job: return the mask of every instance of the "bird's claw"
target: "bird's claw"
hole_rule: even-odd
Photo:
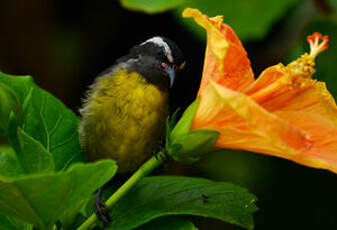
[[[109,209],[102,200],[102,196],[101,198],[102,192],[102,188],[101,188],[97,191],[96,195],[96,199],[95,203],[94,208],[95,213],[99,220],[106,224],[110,222],[111,222],[111,218],[109,215]]]
[[[156,160],[161,160],[165,161],[165,160],[169,159],[170,156],[168,152],[165,147],[164,147],[161,145],[158,146],[159,152],[155,153],[155,156]]]

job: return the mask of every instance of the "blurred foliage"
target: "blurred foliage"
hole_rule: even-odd
[[[252,0],[244,0],[238,1],[224,0],[220,1],[216,0],[165,0],[148,1],[134,0],[120,0],[123,6],[129,9],[141,11],[148,13],[159,13],[180,6],[174,12],[179,22],[183,24],[187,29],[200,39],[204,40],[205,38],[203,29],[202,29],[193,22],[181,18],[182,10],[188,7],[196,8],[200,10],[205,14],[210,16],[223,15],[226,23],[232,26],[237,33],[241,40],[261,39],[266,35],[273,25],[276,22],[283,16],[284,16],[288,9],[301,1],[302,0],[284,0],[280,1],[260,0],[250,1]]]
[[[185,1],[186,0],[145,0],[147,1],[141,0],[120,0],[121,4],[126,8],[130,9],[131,10],[142,11],[146,13],[152,14],[155,13],[159,13],[172,9],[176,7]]]
[[[208,178],[223,181],[232,181],[236,184],[253,189],[253,190],[260,189],[264,186],[259,184],[259,183],[265,175],[269,173],[270,168],[268,165],[268,158],[264,158],[258,155],[248,152],[235,150],[225,149],[221,149],[209,154],[203,158],[196,164],[195,168],[198,172],[200,174]]]
[[[252,0],[242,0],[238,1],[224,0],[220,1],[216,0],[194,0],[192,1],[187,1],[180,5],[179,9],[174,12],[181,23],[185,26],[187,30],[191,31],[194,35],[203,40],[205,39],[204,30],[200,27],[190,20],[182,19],[181,17],[181,13],[184,8],[189,7],[196,8],[200,10],[205,14],[211,17],[219,15],[223,15],[224,22],[232,27],[237,34],[240,40],[258,40],[264,38],[275,23],[281,19],[291,7],[300,2],[302,0],[284,0],[280,1],[260,0],[250,1]]]
[[[335,0],[328,0],[328,4],[330,4],[330,5],[333,9],[335,12],[336,14],[337,12],[337,1]]]

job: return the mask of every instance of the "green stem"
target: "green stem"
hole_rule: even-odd
[[[110,197],[105,203],[108,208],[110,208],[122,197],[142,178],[150,173],[161,164],[163,163],[164,159],[161,155],[164,153],[160,152],[155,156],[154,156],[144,163],[126,182],[113,194]],[[96,222],[98,217],[94,214],[92,214],[82,225],[77,228],[77,230],[87,230],[91,228]]]

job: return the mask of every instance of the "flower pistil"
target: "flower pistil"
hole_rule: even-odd
[[[247,92],[255,101],[260,102],[273,95],[276,95],[284,93],[284,91],[295,89],[303,89],[309,86],[315,82],[311,80],[309,81],[306,79],[310,79],[315,72],[314,65],[315,67],[315,59],[318,54],[329,48],[327,43],[329,40],[328,36],[323,36],[319,33],[316,32],[306,38],[310,46],[310,54],[306,53],[296,60],[285,66],[281,64],[276,65],[272,71],[283,73],[280,78],[276,80],[272,83],[262,89],[256,91],[251,95],[248,88]],[[265,77],[263,73],[261,77]]]
[[[314,67],[315,65],[315,59],[318,54],[322,52],[328,48],[328,44],[327,44],[329,40],[328,36],[323,36],[319,33],[316,32],[306,38],[310,46],[310,54],[305,53],[299,58],[293,62],[288,65],[287,68],[295,74],[295,75],[307,78],[311,78],[315,71]]]

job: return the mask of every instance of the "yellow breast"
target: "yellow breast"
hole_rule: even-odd
[[[111,75],[105,75],[99,78],[93,86],[81,112],[82,118],[79,129],[80,135],[80,142],[90,160],[94,160],[104,158],[111,158],[116,160],[119,166],[118,172],[122,173],[135,169],[148,158],[159,144],[159,140],[163,137],[166,117],[168,113],[168,98],[167,93],[160,90],[155,86],[146,82],[145,78],[135,72],[129,72],[125,70],[120,70]]]

